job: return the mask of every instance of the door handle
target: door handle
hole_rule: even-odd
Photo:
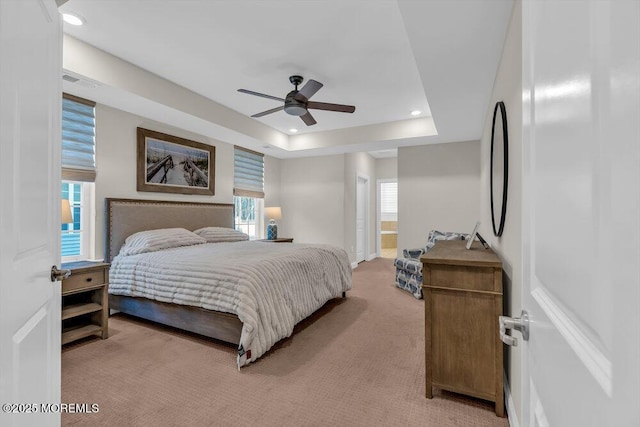
[[[517,346],[517,338],[506,334],[507,329],[515,330],[519,331],[522,335],[523,340],[528,341],[529,337],[529,322],[528,313],[523,309],[519,318],[514,318],[506,316],[499,316],[500,338],[504,343],[510,346]]]
[[[56,265],[53,265],[51,268],[50,278],[52,283],[53,282],[60,281],[67,278],[71,275],[71,271],[66,269],[58,269]]]

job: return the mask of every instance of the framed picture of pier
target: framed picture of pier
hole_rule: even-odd
[[[138,127],[137,132],[137,191],[208,195],[214,195],[215,167],[215,147],[194,141]]]

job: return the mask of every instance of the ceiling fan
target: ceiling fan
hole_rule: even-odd
[[[308,127],[317,123],[308,110],[313,109],[339,112],[352,113],[355,111],[355,106],[320,102],[308,101],[319,89],[323,87],[323,84],[311,79],[298,91],[298,86],[303,82],[303,76],[294,75],[289,77],[290,82],[295,85],[295,89],[287,94],[285,99],[245,89],[238,89],[239,92],[284,102],[282,106],[258,113],[251,116],[255,118],[264,116],[279,111],[283,110],[290,115],[299,116]]]

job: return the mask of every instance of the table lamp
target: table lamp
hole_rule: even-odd
[[[275,219],[282,219],[282,212],[280,207],[265,207],[265,215],[269,220],[267,227],[267,240],[277,240],[277,225]]]
[[[61,202],[61,223],[63,224],[70,223],[74,223],[73,218],[69,200],[67,199],[62,199]]]

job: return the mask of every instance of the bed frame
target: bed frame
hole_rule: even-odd
[[[163,228],[181,227],[192,230],[207,226],[234,227],[234,204],[203,203],[105,198],[106,221],[105,262],[110,262],[118,253],[127,236],[139,231]],[[234,344],[239,344],[242,327],[242,323],[236,315],[189,306],[164,303],[144,298],[109,295],[109,308],[131,315]]]

